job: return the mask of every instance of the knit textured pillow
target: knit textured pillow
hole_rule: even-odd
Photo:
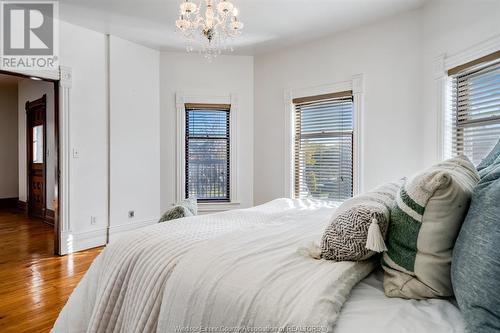
[[[323,235],[321,246],[321,257],[328,260],[343,261],[357,261],[366,260],[377,252],[382,252],[386,250],[384,240],[388,227],[390,215],[390,209],[394,202],[395,195],[400,185],[399,183],[388,183],[362,195],[357,196],[346,201],[337,209]]]
[[[179,202],[178,205],[182,206],[187,209],[189,210],[192,215],[197,215],[198,206],[197,205],[197,199],[195,198],[187,198],[189,199],[184,199]]]
[[[158,222],[163,222],[190,216],[197,215],[197,199],[191,198],[189,199],[183,199],[176,205],[172,208],[166,211],[162,216]]]
[[[479,176],[473,164],[464,156],[459,156],[435,165],[428,169],[409,178],[401,188],[396,197],[396,207],[392,210],[391,221],[386,242],[389,251],[384,253],[382,262],[384,270],[384,288],[386,296],[416,299],[447,297],[453,294],[450,275],[452,252],[456,238],[468,209],[473,189],[479,180]]]
[[[193,215],[189,209],[180,205],[177,205],[172,208],[166,211],[162,216],[159,221],[160,223],[189,216],[193,216]]]

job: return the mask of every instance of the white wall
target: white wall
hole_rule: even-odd
[[[26,137],[27,139],[26,129],[27,125],[26,120],[26,113],[25,106],[26,102],[36,100],[46,94],[46,121],[47,125],[46,132],[46,155],[45,159],[46,165],[46,207],[52,210],[54,207],[53,203],[55,191],[55,163],[56,159],[55,150],[54,119],[54,84],[50,82],[40,81],[36,81],[28,79],[21,79],[18,83],[18,121],[19,165],[19,169],[18,173],[19,177],[19,201],[27,202],[27,168]]]
[[[163,211],[175,201],[176,179],[176,141],[175,92],[194,93],[236,93],[239,97],[238,154],[240,199],[242,208],[282,196],[282,152],[284,96],[285,88],[302,88],[348,80],[355,74],[364,73],[365,91],[363,146],[364,189],[414,172],[434,159],[435,133],[431,93],[431,64],[433,57],[498,33],[498,1],[481,0],[462,4],[458,2],[430,2],[424,8],[327,38],[257,57],[225,56],[210,63],[197,54],[162,52],[160,56],[159,85],[160,104],[159,127],[153,125],[157,115],[154,110],[157,63],[156,52],[111,37],[111,97],[111,192],[111,226],[123,230],[134,224],[154,219],[158,187],[154,180],[157,176],[145,177],[144,184],[137,180],[138,175],[159,172],[160,206]],[[72,158],[70,163],[71,191],[70,195],[71,231],[75,250],[104,244],[106,240],[108,176],[106,57],[106,38],[103,34],[61,22],[61,65],[71,67],[73,71],[70,108],[70,146],[78,151],[78,158]],[[159,144],[160,171],[153,165]],[[125,214],[130,210],[136,210],[136,220],[129,220]],[[467,22],[469,29],[456,27],[458,21]],[[149,165],[139,164],[140,157],[149,161]],[[91,216],[96,217],[96,224],[91,224]],[[133,84],[136,77],[140,85]]]
[[[425,7],[372,24],[273,53],[255,56],[255,164],[254,195],[256,204],[264,202],[283,195],[283,156],[282,147],[284,102],[283,93],[286,88],[304,88],[347,80],[354,74],[363,73],[365,80],[365,98],[363,120],[362,144],[364,149],[362,159],[364,179],[360,179],[365,190],[383,182],[410,174],[437,161],[437,91],[434,79],[434,60],[441,54],[452,55],[482,41],[500,35],[500,0],[438,0],[426,2]]]
[[[364,74],[364,110],[362,116],[363,129],[361,141],[364,153],[361,157],[364,179],[360,179],[362,188],[369,189],[383,182],[390,181],[413,172],[422,166],[421,155],[420,76],[421,39],[420,28],[420,11],[416,10],[389,19],[330,37],[269,54],[255,56],[255,150],[254,197],[256,205],[283,196],[283,139],[285,106],[284,93],[286,88],[304,88],[350,80],[355,74]]]
[[[112,240],[114,233],[157,222],[160,215],[160,104],[159,90],[160,52],[111,36],[110,41],[110,196],[110,236]],[[132,218],[128,217],[128,211],[134,211],[136,215]]]
[[[7,198],[18,198],[18,135],[17,89],[17,83],[12,83],[0,84],[0,199]]]
[[[111,108],[110,139],[111,144],[110,155],[111,190],[110,232],[118,232],[141,226],[142,222],[156,220],[159,215],[159,111],[158,107],[159,71],[158,52],[111,36],[110,50],[110,89],[109,101]],[[108,222],[108,140],[107,37],[103,34],[61,21],[60,30],[60,65],[72,68],[72,86],[70,92],[70,147],[75,153],[70,159],[70,230],[65,233],[61,241],[64,249],[76,251],[105,244]],[[127,214],[129,210],[136,210],[136,219],[128,219]]]
[[[455,1],[431,1],[424,8],[422,12],[422,34],[423,46],[422,53],[423,59],[421,91],[422,101],[422,110],[421,114],[423,118],[422,139],[421,147],[422,151],[422,160],[426,165],[434,163],[437,158],[437,132],[437,91],[434,79],[434,60],[443,53],[447,56],[454,55],[470,47],[494,37],[500,37],[500,1],[492,0],[459,0]]]
[[[69,240],[61,239],[63,247],[68,245],[74,250],[102,245],[106,242],[108,194],[107,173],[108,160],[107,155],[107,99],[106,76],[106,37],[102,34],[64,22],[60,23],[60,65],[72,67],[72,84],[70,100],[70,146],[78,152],[78,158],[71,158],[70,163],[70,230],[66,236]],[[91,224],[91,216],[95,217],[95,224]]]
[[[176,180],[176,118],[175,93],[210,95],[213,94],[217,96],[233,93],[238,95],[239,102],[237,131],[232,135],[238,135],[238,185],[240,196],[241,207],[248,207],[253,205],[253,172],[254,161],[253,157],[254,133],[253,127],[254,121],[254,92],[254,76],[253,57],[247,56],[222,56],[217,58],[211,63],[198,54],[192,54],[169,52],[162,52],[161,57],[160,86],[161,115],[160,119],[161,127],[161,210],[166,210],[175,202]]]

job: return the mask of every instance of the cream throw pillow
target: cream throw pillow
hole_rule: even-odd
[[[435,165],[428,169],[408,179],[401,188],[396,197],[396,206],[391,213],[391,220],[386,242],[389,251],[384,254],[382,262],[385,273],[384,278],[384,288],[386,296],[416,299],[447,297],[453,294],[450,275],[452,251],[462,223],[468,210],[470,200],[473,189],[479,180],[479,176],[473,164],[464,156],[459,156]]]

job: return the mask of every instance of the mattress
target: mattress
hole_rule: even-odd
[[[379,333],[403,333],[407,332],[416,333],[445,333],[449,332],[458,333],[465,333],[465,324],[462,316],[454,301],[437,299],[425,300],[408,300],[396,298],[389,298],[383,295],[383,274],[382,270],[377,270],[362,281],[352,290],[349,299],[345,302],[334,329],[334,333],[356,333],[360,332]]]

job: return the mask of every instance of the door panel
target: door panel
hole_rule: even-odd
[[[32,217],[45,218],[46,204],[46,197],[45,193],[46,185],[45,159],[46,145],[46,94],[41,99],[26,103],[27,121],[27,148],[28,158],[27,162],[28,172],[28,214]]]

